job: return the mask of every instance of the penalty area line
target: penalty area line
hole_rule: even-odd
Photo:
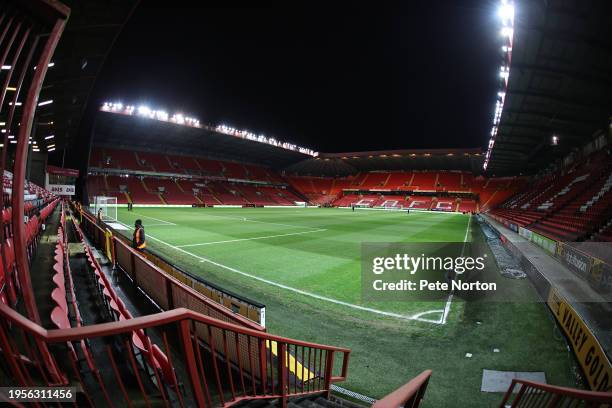
[[[149,234],[148,237],[178,251],[197,259],[201,262],[210,264],[229,271],[267,284],[273,286],[309,297],[316,299],[358,310],[389,317],[399,318],[397,319],[419,321],[434,324],[441,324],[440,320],[435,320],[418,317],[421,315],[433,312],[442,312],[439,310],[422,312],[415,315],[404,315],[396,313],[383,311],[376,309],[358,305],[319,295],[282,284],[263,278],[250,274],[212,260],[208,258],[197,255],[184,249],[168,243]],[[122,223],[120,223],[132,230],[134,228]]]
[[[325,229],[318,229],[316,230],[306,231],[300,232],[281,234],[248,238],[237,239],[218,241],[208,242],[193,244],[179,245],[175,247],[180,248],[213,245],[218,244],[238,242],[247,241],[267,239],[299,235],[315,233],[319,232],[328,231]]]
[[[149,216],[135,212],[132,212],[132,214],[134,214],[138,216],[143,217],[157,221],[162,223],[165,225],[177,225],[177,224],[160,219]]]

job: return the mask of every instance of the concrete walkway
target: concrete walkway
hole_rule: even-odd
[[[569,302],[580,315],[584,322],[590,327],[608,355],[612,354],[612,303],[604,296],[591,287],[588,282],[573,272],[543,249],[486,215],[483,215],[487,222],[516,247],[522,254],[553,287]]]

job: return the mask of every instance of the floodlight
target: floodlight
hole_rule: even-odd
[[[512,38],[513,34],[513,28],[509,27],[503,27],[500,32],[501,35],[505,37]]]
[[[514,11],[515,13],[514,6],[511,4],[506,2],[502,2],[502,4],[500,7],[498,12],[499,16],[502,20],[503,21],[508,20],[512,21],[514,17]]]

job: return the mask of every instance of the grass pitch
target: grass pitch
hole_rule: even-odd
[[[518,371],[544,371],[550,384],[573,385],[571,373],[572,361],[545,305],[538,303],[495,303],[477,304],[454,301],[445,316],[446,302],[361,302],[361,242],[459,242],[476,239],[481,233],[468,216],[458,214],[401,212],[333,209],[262,208],[136,208],[132,213],[121,207],[118,215],[121,222],[131,226],[137,218],[142,219],[147,233],[149,248],[176,262],[180,267],[228,289],[265,304],[268,332],[310,341],[352,348],[348,381],[341,386],[377,399],[403,384],[424,369],[431,368],[434,374],[428,390],[426,407],[458,406],[483,407],[498,404],[502,395],[480,393],[482,369]],[[529,281],[512,281],[517,291],[536,294]]]

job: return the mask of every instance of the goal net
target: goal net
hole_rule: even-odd
[[[92,213],[97,217],[99,210],[102,210],[102,221],[117,221],[117,197],[95,196],[93,202]]]

